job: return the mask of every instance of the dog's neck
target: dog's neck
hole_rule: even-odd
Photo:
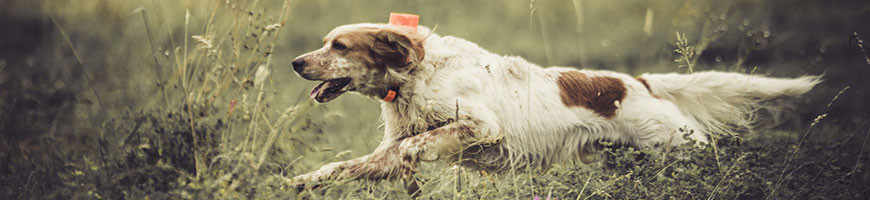
[[[391,104],[400,103],[407,103],[409,98],[413,95],[411,84],[399,83],[393,84],[379,84],[380,86],[371,87],[363,89],[357,90],[358,93],[362,95],[379,101],[383,103]]]
[[[372,97],[380,100],[385,102],[386,103],[390,103],[394,102],[398,99],[404,97],[402,96],[406,95],[401,92],[402,91],[399,86],[388,86],[384,87],[378,88],[372,91]]]
[[[410,100],[415,93],[414,89],[417,82],[423,77],[429,76],[428,72],[432,71],[426,67],[432,67],[425,64],[424,62],[418,63],[408,71],[402,72],[402,76],[396,76],[389,81],[385,81],[379,84],[379,86],[372,87],[359,91],[361,94],[388,104],[406,104],[410,103]]]

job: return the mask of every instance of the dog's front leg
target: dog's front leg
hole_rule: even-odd
[[[420,159],[424,155],[435,155],[439,157],[443,155],[451,155],[457,153],[470,145],[480,142],[488,135],[491,130],[487,124],[480,120],[474,119],[464,119],[446,125],[406,139],[402,140],[399,149],[402,160],[402,168],[411,169],[407,171],[402,172],[413,173]],[[402,174],[406,177],[411,174]]]
[[[389,143],[380,145],[373,153],[355,159],[344,161],[331,163],[323,166],[319,170],[295,177],[290,184],[296,187],[301,187],[310,186],[310,184],[319,184],[326,180],[359,179],[379,180],[396,178],[400,172],[408,169],[402,169],[400,165],[401,161],[398,150],[398,143]]]

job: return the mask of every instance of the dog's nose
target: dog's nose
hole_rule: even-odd
[[[293,68],[296,72],[300,72],[301,73],[304,68],[304,66],[306,63],[303,58],[298,58],[294,60],[293,60],[291,64],[292,64]]]

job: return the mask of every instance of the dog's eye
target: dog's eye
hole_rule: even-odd
[[[339,42],[333,42],[332,44],[332,48],[338,50],[343,50],[347,48],[345,45]]]

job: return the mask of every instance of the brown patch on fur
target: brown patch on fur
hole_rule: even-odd
[[[661,98],[659,97],[653,93],[649,85],[645,79],[641,77],[637,77],[636,79],[643,84],[648,91],[651,95],[652,96],[656,98]]]
[[[371,30],[363,32],[351,32],[344,34],[336,36],[332,41],[334,43],[340,43],[346,46],[348,49],[340,51],[336,50],[333,50],[333,53],[338,53],[343,57],[350,60],[356,60],[360,61],[368,66],[372,66],[376,62],[372,55],[370,48],[374,43],[374,39],[371,35],[374,30]]]
[[[560,96],[563,103],[567,106],[581,106],[590,109],[606,118],[614,116],[618,107],[615,103],[617,101],[622,101],[626,95],[626,88],[622,80],[610,77],[589,77],[578,71],[569,71],[560,73],[557,83],[560,89]]]
[[[410,63],[422,61],[425,55],[424,48],[422,44],[425,38],[421,35],[410,32],[407,30],[395,28],[384,28],[373,34],[374,38],[374,42],[371,48],[373,54],[379,62],[393,67],[405,67]]]

